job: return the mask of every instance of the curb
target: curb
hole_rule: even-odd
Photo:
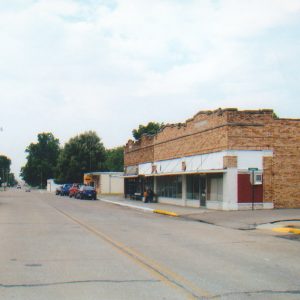
[[[290,228],[286,227],[282,228],[281,227],[279,228],[273,228],[272,231],[284,233],[287,233],[300,234],[300,229],[296,228]]]
[[[154,209],[150,208],[144,207],[128,204],[124,204],[119,202],[103,199],[99,199],[99,200],[104,202],[121,206],[126,207],[127,207],[138,210],[142,210],[142,211],[154,213],[159,214],[166,215],[174,217],[178,217],[180,216],[176,213],[163,210]]]
[[[162,210],[153,210],[153,213],[166,215],[174,217],[178,217],[180,216],[176,213]]]
[[[141,210],[149,212],[152,212],[153,214],[154,209],[149,208],[145,207],[142,207],[128,204],[124,204],[119,202],[103,199],[98,199],[101,201],[112,204],[118,205],[120,206],[132,208],[137,210]]]

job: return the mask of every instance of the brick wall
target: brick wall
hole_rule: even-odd
[[[224,169],[231,168],[237,168],[237,156],[224,156],[223,159],[223,167]]]
[[[274,158],[264,157],[264,201],[273,201],[276,207],[300,207],[300,120],[274,119],[272,110],[240,111],[236,109],[219,109],[215,111],[202,111],[184,123],[167,125],[155,136],[143,136],[141,140],[137,142],[129,141],[125,148],[125,156],[124,160],[125,166],[147,162],[220,151],[225,150],[273,150]]]
[[[154,137],[152,136],[146,136],[144,135],[139,141],[135,142],[131,140],[129,140],[125,147],[124,152],[124,166],[130,166],[145,162],[152,162],[154,159],[154,145],[153,147]]]
[[[300,207],[300,121],[279,119],[274,121],[273,128],[274,146],[274,155],[272,168],[273,172],[273,199],[275,207]]]
[[[272,202],[273,200],[273,157],[264,157],[263,160],[263,201],[266,202]]]
[[[124,162],[125,166],[156,160],[162,160],[212,152],[220,151],[227,148],[227,130],[226,126],[227,122],[227,115],[221,110],[214,111],[208,111],[200,112],[184,123],[166,125],[156,136],[143,136],[141,140],[136,142],[130,141],[126,144],[125,149]]]

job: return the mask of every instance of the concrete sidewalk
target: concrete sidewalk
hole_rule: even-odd
[[[177,206],[158,203],[144,203],[141,201],[131,200],[120,197],[103,195],[99,197],[99,200],[114,204],[123,206],[134,209],[137,209],[150,212],[164,214],[171,216],[183,218],[229,228],[244,230],[255,229],[257,225],[280,222],[281,221],[300,221],[300,209],[284,209],[262,210],[228,211],[222,211],[208,210],[204,208],[194,208]]]

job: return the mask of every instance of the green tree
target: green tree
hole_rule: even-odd
[[[14,173],[9,173],[8,176],[8,185],[10,186],[14,186],[18,183],[16,179],[15,180],[15,176]]]
[[[149,122],[146,126],[142,125],[139,125],[138,129],[134,129],[132,132],[133,136],[135,139],[135,140],[139,140],[143,134],[152,135],[153,135],[160,131],[160,130],[164,125],[163,123],[151,122]]]
[[[57,177],[58,181],[63,182],[82,182],[83,178],[83,174],[88,172],[95,171],[100,171],[104,169],[105,153],[105,149],[100,139],[97,134],[93,131],[89,131],[82,134],[76,136],[70,139],[65,145],[61,152],[58,160],[57,171]]]
[[[104,166],[106,171],[123,172],[124,168],[124,149],[121,145],[121,147],[117,147],[112,149],[107,149],[106,152],[106,158]]]
[[[9,175],[10,171],[11,160],[6,156],[4,155],[0,155],[0,183],[2,184],[4,182],[8,182]]]
[[[38,142],[30,144],[25,151],[28,155],[27,156],[27,162],[25,166],[21,168],[21,176],[25,182],[32,186],[39,186],[42,188],[46,187],[47,179],[54,177],[55,173],[55,169],[60,151],[59,144],[59,140],[54,137],[52,133],[39,133],[38,136]]]

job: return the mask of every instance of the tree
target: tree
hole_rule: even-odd
[[[135,140],[139,140],[143,134],[153,135],[160,131],[160,130],[164,125],[163,123],[151,122],[149,122],[146,126],[143,125],[139,125],[138,129],[134,129],[132,132],[133,136],[135,139]]]
[[[0,155],[0,179],[1,185],[4,182],[8,182],[9,175],[10,171],[11,160],[6,156],[4,155]]]
[[[52,133],[39,133],[38,136],[38,143],[31,143],[24,151],[28,153],[27,158],[27,162],[25,166],[21,168],[21,176],[25,182],[32,186],[40,186],[41,188],[46,187],[47,179],[53,178],[55,173],[55,169],[60,151],[59,144],[59,140],[54,137]]]
[[[105,149],[100,139],[94,131],[89,131],[82,134],[76,136],[70,139],[65,145],[61,152],[58,160],[57,171],[57,177],[58,181],[65,182],[82,182],[84,173],[90,172],[95,170],[100,171],[104,169],[105,153]]]
[[[106,160],[104,165],[106,171],[123,172],[124,168],[124,149],[121,145],[121,147],[117,147],[112,149],[107,149],[106,152]]]
[[[16,179],[15,180],[15,176],[14,173],[9,173],[8,175],[8,179],[7,183],[8,181],[8,186],[14,186],[18,183]]]

